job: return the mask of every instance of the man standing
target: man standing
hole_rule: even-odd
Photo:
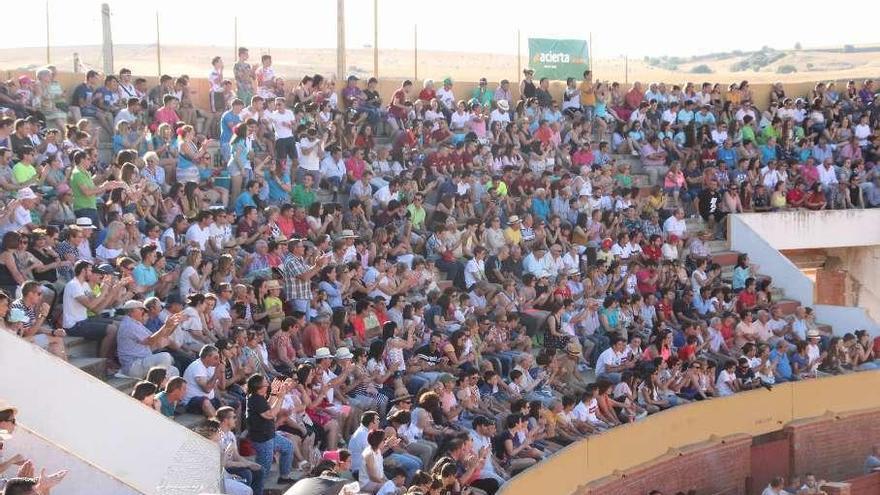
[[[314,264],[309,267],[304,258],[305,246],[302,240],[296,239],[288,243],[289,251],[282,265],[282,272],[284,279],[284,290],[287,301],[292,305],[291,310],[303,312],[308,320],[312,296],[311,280],[327,263],[330,258],[329,254],[319,256]]]
[[[722,202],[722,198],[718,188],[718,181],[713,179],[708,182],[708,187],[701,191],[698,200],[698,207],[701,217],[707,222],[709,227],[717,238],[724,238],[725,229],[722,221],[726,215],[721,208]]]
[[[255,75],[254,70],[247,61],[249,57],[249,50],[244,47],[239,47],[238,54],[238,60],[233,68],[237,89],[237,97],[243,102],[249,102],[254,95],[253,83]]]
[[[256,462],[262,467],[262,474],[261,481],[267,479],[272,467],[274,453],[279,452],[279,484],[290,484],[294,482],[290,477],[293,459],[293,445],[288,439],[276,431],[275,420],[281,409],[285,397],[295,384],[289,379],[284,381],[274,380],[270,385],[267,379],[256,373],[247,380],[246,418],[247,430],[247,438],[251,441],[256,454]],[[254,485],[254,493],[262,493],[263,485]]]
[[[167,352],[154,353],[153,351],[162,347],[177,327],[187,316],[182,313],[171,315],[157,331],[152,332],[143,324],[146,320],[146,310],[144,304],[140,301],[132,300],[125,303],[121,308],[129,313],[122,319],[117,336],[117,351],[121,367],[121,372],[128,376],[143,379],[154,365],[166,368],[170,377],[179,376],[179,370],[173,366],[173,357]]]
[[[272,124],[275,135],[275,142],[276,162],[279,164],[285,164],[288,159],[292,161],[296,156],[296,143],[293,136],[294,122],[295,117],[292,111],[286,108],[284,97],[279,97],[274,99],[275,110],[268,115],[268,119]]]

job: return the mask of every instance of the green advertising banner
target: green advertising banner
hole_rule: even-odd
[[[584,71],[588,68],[589,61],[588,52],[588,42],[584,40],[565,40],[534,38],[529,38],[529,67],[535,70],[535,79],[546,77],[552,80],[565,80],[569,77],[581,79]]]

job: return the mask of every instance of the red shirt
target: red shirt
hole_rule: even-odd
[[[655,307],[658,315],[662,315],[664,320],[668,321],[672,319],[673,313],[672,306],[665,301],[663,299],[657,303]]]
[[[309,226],[307,221],[305,217],[299,220],[295,218],[293,220],[294,229],[294,233],[296,236],[304,238],[308,236],[309,230]]]
[[[389,107],[389,113],[396,117],[405,121],[407,114],[406,108],[401,108],[395,105],[399,105],[401,106],[405,105],[406,99],[406,94],[402,87],[394,92],[391,100],[392,104]]]
[[[696,351],[696,344],[689,344],[684,346],[678,350],[678,358],[683,361],[690,361],[691,357],[695,355]]]
[[[544,146],[548,145],[553,135],[552,129],[548,126],[542,126],[535,132],[535,138],[540,141]]]
[[[572,164],[579,166],[591,166],[594,160],[594,156],[592,150],[583,148],[575,152],[572,157]]]
[[[645,295],[657,292],[656,282],[652,283],[648,283],[648,279],[654,275],[654,271],[649,269],[642,269],[636,272],[637,284],[637,288],[640,294]]]
[[[739,293],[737,301],[737,310],[740,311],[746,310],[750,310],[754,308],[756,304],[756,293],[744,290]]]
[[[429,102],[436,97],[436,91],[432,89],[425,88],[420,91],[419,95],[419,99],[424,101]]]
[[[662,254],[662,248],[652,244],[648,244],[642,248],[643,252],[643,256],[650,260],[657,261],[661,260]]]
[[[788,191],[786,196],[787,198],[787,202],[797,204],[804,200],[805,195],[803,191],[797,188],[793,188]]]
[[[280,216],[276,220],[276,224],[282,233],[286,238],[290,238],[294,232],[295,229],[292,217],[291,218]]]
[[[366,167],[366,163],[363,159],[350,158],[345,161],[345,165],[347,173],[356,180],[360,180],[362,178],[364,171]]]

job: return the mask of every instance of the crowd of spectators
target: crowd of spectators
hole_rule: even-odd
[[[222,448],[229,493],[262,493],[275,463],[282,486],[305,474],[330,482],[354,480],[361,492],[426,494],[495,493],[507,479],[574,441],[678,405],[789,381],[876,368],[877,343],[863,330],[820,327],[809,307],[785,315],[774,299],[772,282],[742,253],[730,278],[712,256],[712,241],[726,237],[724,215],[746,211],[880,206],[880,136],[874,83],[820,84],[804,99],[775,84],[768,107],[759,109],[746,80],[721,91],[719,85],[634,84],[630,89],[594,80],[589,70],[557,96],[527,68],[515,100],[508,80],[491,89],[484,78],[474,91],[459,95],[452,78],[418,88],[407,80],[384,102],[376,81],[349,76],[340,89],[322,75],[306,76],[290,88],[274,70],[269,54],[251,66],[248,49],[241,48],[230,79],[221,58],[211,61],[209,108],[197,108],[188,77],[163,76],[154,88],[124,69],[117,75],[89,72],[76,88],[62,88],[51,66],[0,87],[0,235],[0,317],[4,328],[66,360],[65,336],[95,340],[109,372],[139,379],[132,396],[170,418],[185,412],[206,417],[196,429]],[[690,231],[687,217],[702,217],[706,229]],[[648,182],[632,170],[635,154]]]

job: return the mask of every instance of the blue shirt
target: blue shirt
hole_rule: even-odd
[[[762,145],[759,147],[761,154],[761,163],[765,165],[771,160],[777,160],[776,146]]]
[[[244,208],[248,206],[257,206],[251,193],[247,191],[243,191],[236,200],[235,205],[235,212],[238,217],[242,216],[244,212]]]
[[[291,179],[289,171],[285,170],[280,177],[282,182],[279,182],[277,177],[273,176],[267,168],[264,172],[264,177],[268,186],[268,197],[270,203],[285,203],[290,201],[290,196],[288,192],[281,188],[281,183],[291,185]]]
[[[95,117],[97,108],[92,104],[93,98],[95,93],[93,89],[85,83],[81,83],[74,91],[72,98],[72,105],[79,106],[82,100],[85,100],[85,106],[80,107],[81,115],[85,117]]]
[[[158,282],[158,275],[154,267],[150,266],[150,267],[144,265],[141,263],[136,265],[132,272],[135,283],[139,286],[150,286]],[[145,292],[145,297],[151,297],[155,295],[154,291]]]
[[[714,115],[708,111],[704,116],[701,112],[697,112],[694,116],[694,121],[697,128],[701,127],[703,125],[714,125],[716,121]]]
[[[787,353],[778,351],[778,349],[773,349],[770,353],[769,357],[771,361],[777,363],[776,370],[779,376],[781,376],[787,379],[791,379],[793,375],[793,372],[789,358]]]
[[[694,112],[691,110],[687,110],[683,109],[678,112],[677,119],[678,123],[683,125],[687,125],[689,123],[694,120],[695,116]]]
[[[550,205],[548,200],[544,199],[536,198],[532,198],[532,213],[539,218],[546,221],[549,215],[550,211]]]
[[[737,153],[736,149],[732,148],[726,148],[722,146],[717,151],[717,156],[718,160],[725,162],[729,168],[733,169],[736,165]]]
[[[233,133],[231,128],[240,123],[241,121],[240,117],[231,110],[224,112],[221,118],[220,127],[220,135],[219,140],[221,144],[228,144],[231,140]]]

